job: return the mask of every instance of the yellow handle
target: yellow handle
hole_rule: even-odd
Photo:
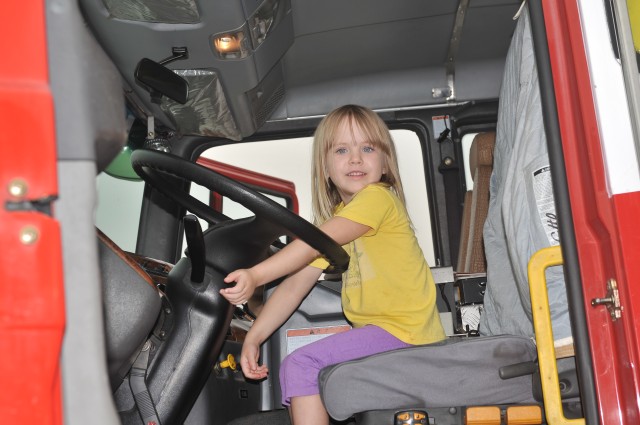
[[[559,245],[539,250],[531,258],[528,265],[528,273],[534,326],[545,411],[548,425],[564,424],[571,425],[585,425],[585,419],[567,419],[563,413],[556,360],[548,296],[546,286],[546,279],[545,272],[548,267],[563,265],[562,253]]]
[[[235,372],[236,368],[236,362],[234,357],[232,354],[228,354],[227,359],[219,363],[219,366],[221,369],[228,368]]]

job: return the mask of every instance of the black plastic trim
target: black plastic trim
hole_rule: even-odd
[[[52,216],[52,203],[57,200],[57,196],[49,196],[47,197],[33,200],[17,201],[9,201],[5,202],[5,210],[11,212],[25,211],[32,212],[37,212],[42,213],[49,216]]]
[[[564,265],[564,270],[572,329],[576,355],[576,361],[583,410],[587,424],[599,424],[599,419],[591,353],[585,317],[584,295],[582,289],[571,205],[569,199],[568,183],[565,171],[565,163],[558,118],[557,108],[543,12],[541,0],[531,0],[528,4],[530,15],[535,56],[537,65],[540,87],[543,119],[547,141],[559,227]]]

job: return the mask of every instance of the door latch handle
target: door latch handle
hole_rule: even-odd
[[[606,297],[602,298],[595,298],[591,300],[591,305],[594,307],[603,305],[606,306],[613,321],[615,321],[620,318],[623,308],[620,303],[619,291],[617,285],[617,281],[613,278],[608,280],[607,285],[607,292]]]

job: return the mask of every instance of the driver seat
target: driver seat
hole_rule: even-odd
[[[432,415],[432,409],[445,408],[445,416],[462,414],[454,408],[465,406],[514,404],[536,404],[532,390],[531,368],[537,356],[535,345],[531,339],[521,336],[502,335],[487,337],[471,337],[449,338],[439,343],[402,349],[342,363],[322,370],[319,378],[321,398],[330,416],[338,420],[344,420],[355,415],[356,423],[378,423],[375,418],[377,410],[388,424],[389,414],[404,409],[427,409]]]

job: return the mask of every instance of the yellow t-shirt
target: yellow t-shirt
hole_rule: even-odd
[[[374,184],[366,187],[356,194],[347,205],[339,204],[334,215],[343,217],[371,228],[366,234],[343,247],[350,256],[349,267],[343,275],[342,305],[345,316],[355,328],[370,324],[379,326],[406,343],[415,345],[436,342],[445,338],[444,332],[436,306],[436,290],[432,275],[411,226],[405,209],[398,197],[387,187],[381,184]],[[323,259],[317,259],[310,265],[325,269],[329,264]]]

